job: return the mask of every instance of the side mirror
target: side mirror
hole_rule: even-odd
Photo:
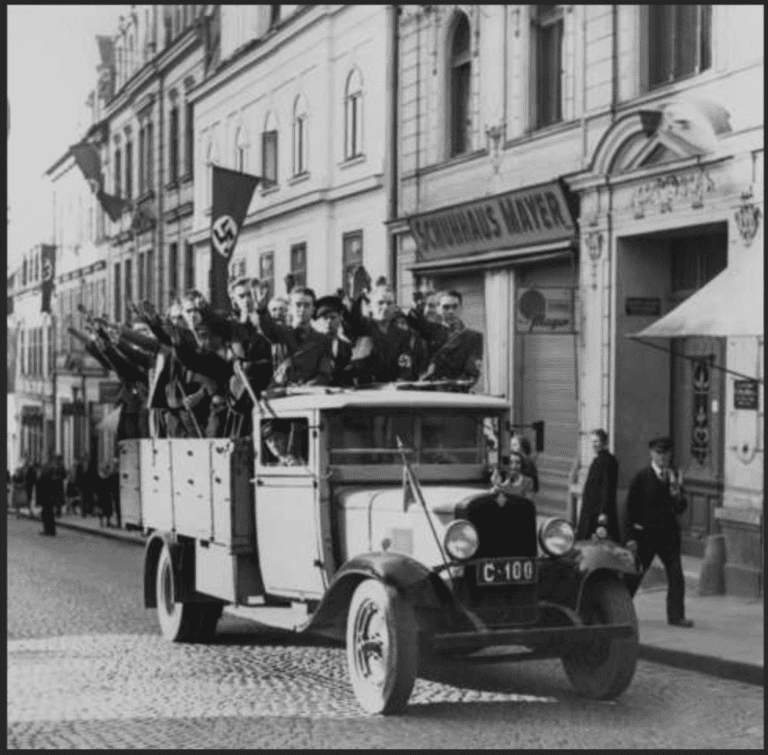
[[[536,438],[535,444],[537,453],[541,453],[544,449],[544,440],[545,436],[544,432],[545,428],[545,424],[544,421],[533,422],[531,425],[535,432]]]

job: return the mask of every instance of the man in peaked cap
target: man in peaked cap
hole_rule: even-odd
[[[680,552],[680,530],[677,517],[685,511],[687,503],[682,487],[682,475],[671,466],[673,443],[669,437],[658,437],[649,442],[650,464],[636,474],[630,485],[627,501],[627,514],[631,540],[636,541],[643,576],[657,554],[661,558],[666,571],[668,583],[667,602],[667,617],[669,625],[681,627],[692,627],[694,622],[685,618],[684,601],[685,585]]]
[[[312,323],[314,329],[318,332],[328,336],[331,340],[330,349],[334,364],[332,381],[332,385],[346,385],[351,384],[351,374],[348,368],[350,364],[352,353],[352,346],[348,339],[341,334],[341,326],[344,304],[338,296],[325,296],[317,300]]]

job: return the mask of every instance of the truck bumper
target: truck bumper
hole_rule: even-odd
[[[438,652],[469,652],[488,647],[519,646],[532,648],[557,647],[559,651],[566,652],[570,646],[604,639],[625,638],[630,637],[636,630],[630,623],[625,624],[576,626],[560,627],[531,627],[495,630],[436,634],[431,639],[431,646]]]

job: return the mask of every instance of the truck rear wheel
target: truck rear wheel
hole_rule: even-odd
[[[374,579],[367,579],[358,585],[352,597],[347,620],[346,645],[348,669],[353,690],[360,706],[369,713],[393,714],[405,711],[415,681],[418,667],[418,628],[413,608],[394,588]]]
[[[195,640],[201,626],[201,604],[177,602],[173,573],[172,557],[168,546],[164,545],[161,552],[157,566],[156,585],[156,597],[157,613],[162,636],[172,642],[189,642]]]
[[[563,666],[573,687],[580,695],[597,700],[608,700],[616,698],[626,690],[634,676],[639,650],[637,619],[632,599],[624,583],[615,579],[599,581],[589,586],[581,610],[582,618],[585,624],[632,624],[633,632],[630,637],[594,640],[590,643],[580,643],[562,658]]]

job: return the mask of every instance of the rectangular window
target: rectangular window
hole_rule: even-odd
[[[452,78],[451,93],[452,98],[451,129],[451,140],[452,156],[462,154],[469,149],[470,109],[471,81],[471,63],[465,63],[458,66],[453,67],[451,73]]]
[[[344,234],[342,239],[343,243],[342,276],[343,274],[342,286],[345,292],[350,296],[352,292],[352,282],[355,271],[363,262],[363,231],[356,231]]]
[[[47,365],[47,374],[50,376],[53,372],[53,368],[55,360],[55,350],[54,333],[53,324],[48,325],[47,342],[48,346]]]
[[[293,160],[294,175],[298,176],[306,172],[306,162],[305,158],[306,142],[306,117],[296,117],[293,122],[294,134],[294,141],[293,145],[294,149]]]
[[[145,131],[146,131],[145,142],[146,142],[145,153],[146,164],[145,169],[145,191],[151,191],[153,187],[153,125],[151,121],[147,123]]]
[[[144,253],[139,253],[137,260],[137,286],[138,300],[143,301],[145,297],[145,257]]]
[[[114,267],[113,284],[114,288],[113,295],[113,317],[116,322],[121,322],[122,307],[121,286],[121,263],[115,263]]]
[[[122,173],[121,169],[122,161],[122,155],[119,149],[116,149],[114,155],[114,193],[116,197],[122,197]]]
[[[361,108],[362,96],[359,92],[354,94],[350,94],[345,101],[345,157],[349,159],[361,154]]]
[[[151,249],[146,252],[145,267],[146,265],[146,287],[145,298],[150,302],[154,302],[154,286],[153,286],[155,274],[154,263],[155,265],[154,256],[154,251]]]
[[[280,13],[281,5],[270,5],[270,29],[278,23],[280,19]]]
[[[260,255],[259,262],[259,279],[261,283],[269,284],[270,298],[275,295],[274,276],[274,252],[265,252]]]
[[[295,286],[302,287],[307,285],[306,269],[307,265],[306,252],[306,243],[302,243],[291,245],[290,252],[291,272],[294,278]]]
[[[127,139],[125,149],[126,154],[125,163],[126,197],[128,200],[132,199],[133,160],[132,162],[133,153],[132,142]]]
[[[554,5],[534,5],[533,40],[535,48],[535,94],[536,128],[540,128],[559,122],[562,118],[562,94],[561,89],[563,22],[562,7]]]
[[[124,314],[125,312],[124,318],[126,322],[130,321],[128,314],[128,303],[133,300],[133,280],[132,259],[126,259],[124,263],[124,272],[125,276],[124,291]]]
[[[142,123],[139,133],[138,175],[138,191],[140,197],[146,192],[145,177],[146,155],[146,128]]]
[[[262,133],[262,183],[265,188],[277,184],[278,157],[277,152],[278,135],[276,130]]]
[[[651,89],[673,81],[708,69],[711,65],[711,5],[646,5],[648,17],[648,85]]]
[[[194,249],[191,243],[185,242],[184,275],[184,282],[185,292],[195,288]]]
[[[170,147],[169,160],[169,178],[172,183],[178,181],[179,175],[179,128],[178,107],[174,106],[170,112],[169,127],[169,143]]]
[[[25,376],[26,372],[26,363],[25,340],[25,332],[22,328],[19,331],[19,343],[20,365],[20,374]]]
[[[169,300],[179,295],[180,293],[178,289],[178,245],[176,242],[169,244],[168,265],[168,276]]]
[[[193,178],[194,150],[194,118],[193,105],[190,103],[186,105],[185,136],[186,164],[186,178]]]

